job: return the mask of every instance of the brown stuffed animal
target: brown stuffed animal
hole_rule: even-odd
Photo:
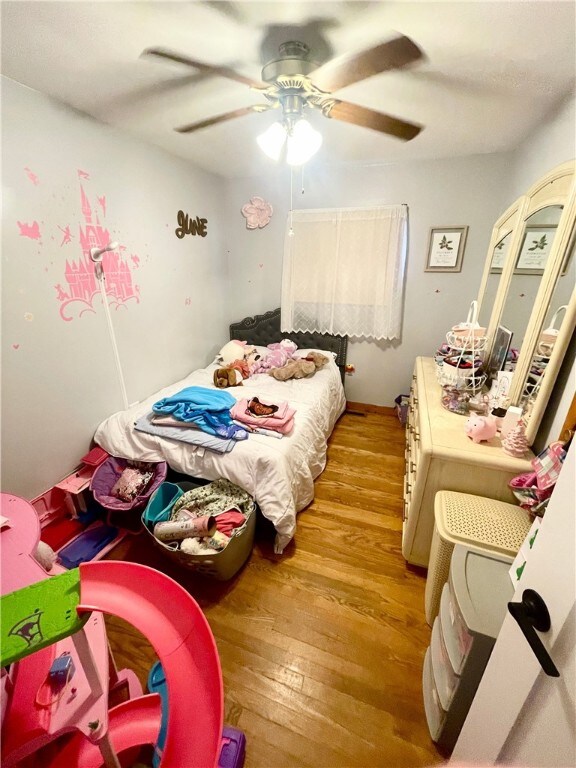
[[[315,365],[315,369],[318,370],[328,363],[329,358],[319,352],[311,351],[304,359],[309,361],[313,361]]]
[[[240,372],[233,368],[223,367],[215,370],[213,379],[214,381],[214,385],[218,388],[225,388],[235,386],[242,386],[242,376]]]
[[[280,381],[285,381],[293,378],[298,379],[310,376],[314,374],[316,370],[314,363],[304,359],[299,358],[289,360],[285,365],[280,368],[271,369],[268,374]]]
[[[320,353],[316,352],[310,352],[306,358],[291,358],[283,367],[272,369],[267,373],[280,381],[285,381],[293,378],[298,379],[311,376],[328,362],[328,358]]]

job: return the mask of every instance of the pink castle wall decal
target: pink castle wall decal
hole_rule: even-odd
[[[101,225],[98,215],[93,209],[84,188],[80,184],[81,207],[84,223],[79,225],[79,240],[82,251],[82,258],[66,260],[64,276],[67,284],[67,290],[60,284],[53,286],[57,292],[56,298],[61,302],[60,315],[65,321],[73,320],[69,310],[74,309],[79,317],[86,311],[94,311],[94,299],[100,292],[94,269],[94,264],[90,258],[90,249],[105,247],[112,239],[108,230]],[[114,299],[116,307],[123,306],[131,299],[139,303],[138,287],[133,285],[131,269],[128,260],[119,252],[126,249],[121,246],[116,250],[103,253],[102,264],[105,276],[105,287],[106,295]],[[100,207],[105,208],[102,202],[103,198],[99,198]],[[137,267],[137,263],[133,255],[132,260]],[[80,302],[80,306],[70,306]],[[65,239],[62,244],[70,241]]]

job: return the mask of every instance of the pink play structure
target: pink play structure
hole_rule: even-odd
[[[166,740],[160,763],[161,768],[214,768],[218,765],[223,721],[223,694],[221,670],[214,638],[202,611],[190,595],[172,579],[152,569],[132,563],[116,561],[84,563],[79,567],[79,601],[68,587],[61,609],[57,599],[43,603],[27,616],[28,623],[2,629],[2,637],[9,636],[18,657],[2,680],[2,767],[23,765],[27,768],[90,768],[130,766],[138,756],[138,746],[156,743],[162,719],[159,694],[143,695],[139,681],[131,670],[117,671],[109,649],[102,612],[127,620],[149,640],[158,655],[166,677],[169,702]],[[49,575],[33,557],[40,537],[39,519],[29,501],[6,494],[0,494],[2,563],[1,568],[3,602],[37,604],[36,596],[65,579],[72,584],[78,573],[54,566]],[[45,614],[44,626],[80,622],[76,632],[34,652],[42,640],[40,617]],[[71,656],[74,673],[56,695],[51,692],[48,675],[55,661]],[[124,689],[129,699],[109,710],[108,695]],[[75,605],[75,612],[65,606]]]

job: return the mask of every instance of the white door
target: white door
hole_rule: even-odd
[[[525,589],[535,590],[543,598],[550,613],[551,627],[547,633],[537,633],[560,673],[560,678],[546,676],[514,618],[508,612],[453,754],[450,763],[491,765],[498,764],[520,765],[524,768],[551,766],[576,766],[576,672],[575,668],[576,642],[575,624],[576,582],[575,558],[576,478],[576,448],[571,446],[542,522],[534,547],[531,551],[513,600],[520,603]]]

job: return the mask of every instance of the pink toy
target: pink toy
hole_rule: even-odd
[[[489,440],[495,436],[497,431],[497,423],[494,418],[485,416],[473,415],[467,421],[465,427],[466,434],[476,443]]]
[[[79,569],[80,594],[75,611],[92,614],[85,626],[74,634],[23,657],[11,666],[11,683],[2,736],[2,765],[8,768],[26,759],[26,766],[36,766],[34,754],[66,732],[74,732],[64,748],[52,757],[45,757],[41,768],[99,768],[104,765],[117,767],[116,753],[156,742],[161,722],[160,696],[144,696],[134,673],[129,670],[118,673],[110,662],[102,612],[113,614],[131,623],[150,640],[158,655],[165,673],[170,704],[166,741],[160,764],[161,768],[216,768],[220,749],[223,720],[222,676],[215,641],[203,613],[192,597],[172,579],[153,569],[128,562],[85,562]],[[2,591],[14,593],[9,599],[20,602],[19,590],[51,579],[31,555],[39,541],[40,527],[34,508],[23,499],[1,493],[2,511],[9,524],[2,526]],[[64,688],[65,695],[53,701],[44,687],[52,661],[64,654],[72,655],[75,670],[70,686]],[[127,684],[130,700],[107,712],[108,689]]]

